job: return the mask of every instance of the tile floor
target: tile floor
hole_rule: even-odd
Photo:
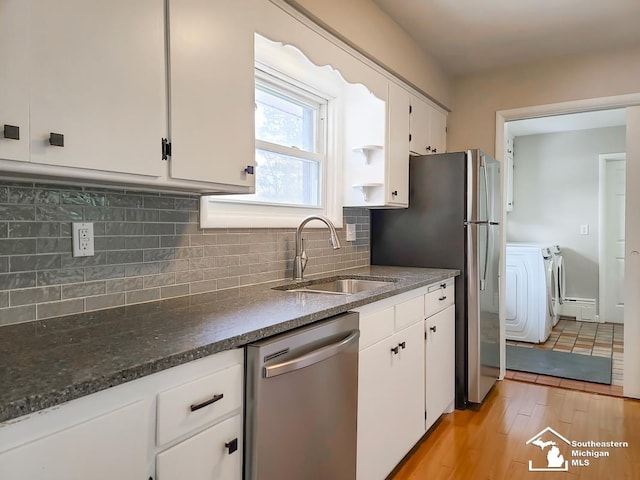
[[[558,323],[553,329],[549,338],[544,344],[536,344],[508,341],[507,344],[530,348],[546,349],[584,355],[608,357],[612,358],[612,385],[605,385],[578,381],[523,372],[507,371],[506,378],[547,385],[557,386],[590,392],[621,396],[623,380],[623,346],[624,324],[583,322],[567,317],[562,317]]]

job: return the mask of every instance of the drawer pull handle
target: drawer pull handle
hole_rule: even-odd
[[[406,347],[406,342],[404,341],[400,343],[399,342],[399,347],[401,347],[403,349],[407,348]]]
[[[217,394],[210,398],[210,399],[198,404],[192,404],[190,407],[191,412],[193,412],[200,409],[210,405],[222,399],[224,395],[222,394]]]
[[[434,326],[430,327],[430,331],[434,332],[434,334],[437,330],[437,328],[434,324]]]
[[[445,284],[447,283],[442,283],[441,285],[440,283],[440,288],[443,289],[445,289],[447,285]]]
[[[447,297],[445,296],[440,297],[438,300],[441,301],[446,300]]]
[[[51,132],[50,135],[49,140],[49,144],[53,146],[62,147],[64,147],[64,135],[59,133],[55,133]]]
[[[397,346],[392,348],[391,347],[391,352],[392,352],[397,355],[399,352],[399,346]]]
[[[238,439],[236,438],[227,443],[225,443],[225,446],[228,450],[228,454],[230,455],[236,451],[237,451],[238,447]]]
[[[19,140],[20,138],[20,127],[18,126],[5,124],[4,127],[4,138],[9,139],[15,140]]]

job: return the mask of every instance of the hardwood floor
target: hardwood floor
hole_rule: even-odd
[[[475,410],[455,411],[442,419],[391,479],[395,480],[553,480],[557,479],[576,480],[640,479],[640,401],[619,398],[578,391],[505,380],[498,383],[489,394],[484,404]],[[542,472],[529,472],[529,460],[534,468],[546,468],[549,446],[544,448],[525,443],[547,427],[550,427],[569,441],[628,442],[628,448],[573,448],[551,432],[539,436],[542,441],[556,441],[560,453],[568,463],[568,471]],[[598,458],[572,455],[575,450],[606,451],[611,456]],[[571,461],[589,460],[589,466],[579,466]]]

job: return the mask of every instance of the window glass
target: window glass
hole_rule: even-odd
[[[256,171],[260,173],[256,177],[256,192],[253,200],[260,201],[297,205],[316,206],[320,205],[320,197],[319,190],[321,169],[319,161],[309,160],[266,150],[256,149]]]
[[[316,126],[318,111],[318,106],[313,107],[296,101],[292,98],[284,98],[282,94],[278,94],[258,85],[255,92],[256,100],[256,112],[255,117],[256,139],[289,147],[293,147],[312,152],[316,152]]]

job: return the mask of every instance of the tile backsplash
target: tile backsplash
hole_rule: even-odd
[[[290,277],[295,249],[295,229],[199,229],[199,197],[53,185],[14,183],[0,183],[0,325],[22,322],[235,287],[281,279]],[[369,264],[369,211],[361,208],[344,208],[344,222],[356,224],[357,241],[347,243],[344,229],[338,229],[343,249],[335,250],[330,247],[328,229],[304,230],[305,248],[310,258],[305,274],[322,273]],[[72,257],[71,222],[93,222],[95,238],[95,255],[90,257]]]

